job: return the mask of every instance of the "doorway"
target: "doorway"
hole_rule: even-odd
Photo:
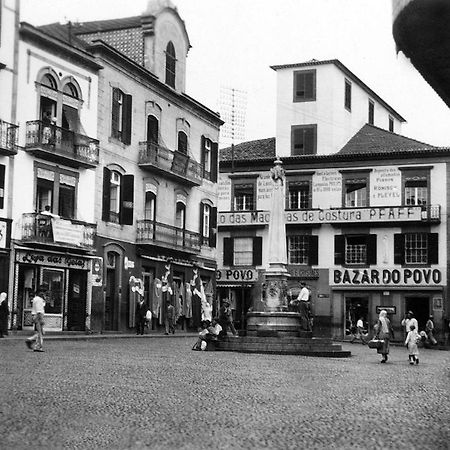
[[[69,274],[68,298],[67,313],[67,329],[70,331],[85,331],[86,315],[86,294],[87,274],[85,271],[77,270],[71,270]]]
[[[429,317],[430,305],[430,301],[429,297],[419,296],[412,296],[408,297],[405,297],[405,312],[410,311],[414,312],[414,317],[417,319],[419,328],[420,331],[425,330],[426,323]]]
[[[120,265],[120,255],[115,252],[111,251],[107,253],[106,282],[105,302],[104,319],[104,329],[107,331],[112,331],[117,329],[118,325],[118,307],[119,299],[118,294],[119,276],[118,272]]]
[[[365,330],[368,330],[368,321],[369,301],[368,297],[362,297],[357,296],[353,297],[345,297],[345,335],[347,336],[351,334],[355,330],[357,322],[360,318],[362,318]]]

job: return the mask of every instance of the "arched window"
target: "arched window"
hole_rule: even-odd
[[[154,221],[156,216],[155,214],[156,212],[156,197],[155,193],[148,191],[145,194],[144,220]]]
[[[115,171],[111,171],[110,186],[110,219],[112,222],[119,223],[120,203],[120,198],[121,192],[120,194],[121,182],[121,174]]]
[[[185,229],[185,218],[186,208],[185,204],[181,202],[177,202],[176,207],[176,227],[180,229]]]
[[[57,83],[55,79],[50,74],[46,74],[42,77],[41,82],[41,84],[52,89],[57,90]]]
[[[179,131],[178,134],[178,145],[177,149],[180,153],[187,154],[188,152],[188,141],[186,133],[183,131]]]
[[[166,78],[165,83],[172,87],[175,87],[176,61],[175,49],[173,44],[170,40],[166,48]]]
[[[68,95],[77,99],[81,96],[79,96],[78,90],[74,84],[69,82],[70,83],[65,84],[63,88],[63,93]]]
[[[155,116],[151,115],[149,115],[147,121],[147,141],[148,143],[157,144],[158,142],[159,128],[159,124],[158,120]]]

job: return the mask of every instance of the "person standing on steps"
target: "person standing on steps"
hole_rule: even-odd
[[[44,324],[45,306],[46,303],[44,299],[45,293],[41,288],[32,300],[32,313],[33,323],[35,327],[35,334],[31,337],[26,340],[26,344],[29,349],[32,349],[36,352],[44,352],[43,347]]]

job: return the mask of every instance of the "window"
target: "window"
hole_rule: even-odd
[[[118,88],[113,88],[112,93],[112,123],[111,127],[112,133],[112,137],[128,145],[131,143],[131,134],[132,112],[132,96],[125,94]]]
[[[176,63],[176,58],[175,49],[173,43],[169,41],[166,48],[166,66],[165,83],[174,88],[175,88]]]
[[[150,144],[158,144],[159,140],[159,124],[158,120],[155,116],[151,115],[149,115],[147,119],[147,143]]]
[[[343,172],[343,203],[344,207],[364,207],[369,206],[369,174],[365,172],[351,173],[347,173]]]
[[[145,194],[144,216],[144,219],[147,220],[154,221],[156,216],[156,195],[152,192],[147,191]]]
[[[200,207],[200,233],[202,237],[202,244],[212,247],[216,247],[216,237],[217,215],[217,208],[216,208],[205,202],[201,202]]]
[[[317,125],[313,124],[314,125],[297,125],[291,127],[291,156],[301,155],[316,154]]]
[[[41,82],[42,85],[54,90],[57,90],[57,83],[55,79],[52,75],[48,74],[46,74],[42,77]]]
[[[223,264],[226,266],[256,266],[262,264],[262,237],[232,237],[223,239],[223,247],[224,257]]]
[[[318,265],[318,237],[311,235],[291,235],[287,237],[288,264]]]
[[[189,153],[188,152],[188,141],[187,134],[183,131],[179,131],[178,134],[178,146],[177,148],[178,152],[185,154]]]
[[[253,182],[249,183],[243,183],[235,184],[234,187],[233,206],[233,210],[238,211],[251,211],[255,209],[254,197],[254,193],[255,187]]]
[[[345,108],[350,111],[351,111],[351,92],[352,86],[350,81],[349,80],[345,80],[345,96],[344,100]]]
[[[36,170],[36,194],[35,205],[37,212],[45,211],[48,206],[51,213],[55,214],[67,219],[74,219],[76,210],[76,196],[78,180],[78,174],[73,172],[68,171],[61,169],[55,169],[45,166],[39,165]]]
[[[70,83],[65,84],[63,88],[63,93],[68,95],[77,99],[79,98],[79,94],[77,89],[75,85],[74,84],[69,82]]]
[[[295,102],[316,101],[316,70],[307,70],[305,71],[294,71],[294,86],[293,101]]]
[[[429,205],[429,188],[430,172],[429,168],[410,168],[400,168],[402,173],[403,193],[403,204],[408,205]]]
[[[177,202],[176,205],[176,213],[175,226],[180,229],[185,229],[185,225],[186,207],[184,203],[182,202]]]
[[[377,236],[373,234],[362,234],[358,235],[335,235],[335,265],[367,265],[376,264],[377,258]]]
[[[296,210],[303,209],[309,209],[311,205],[310,182],[306,180],[300,181],[288,181],[288,209]]]
[[[217,173],[218,151],[218,144],[213,142],[208,138],[202,135],[201,142],[201,149],[203,174],[203,178],[207,179],[214,182],[217,182]]]
[[[389,130],[390,132],[394,132],[394,120],[392,116],[389,116]]]
[[[127,225],[133,225],[134,197],[134,175],[123,175],[116,170],[111,170],[104,166],[103,182],[102,221],[117,223]]]
[[[0,209],[3,209],[4,207],[5,191],[5,165],[1,164],[0,165]]]
[[[372,125],[374,124],[374,106],[375,106],[373,101],[369,99],[368,108],[368,123]]]
[[[397,264],[415,265],[419,264],[438,264],[438,233],[412,232],[408,232],[400,234],[394,234],[394,263]]]

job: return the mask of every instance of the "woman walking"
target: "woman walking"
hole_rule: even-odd
[[[391,337],[394,338],[394,334],[392,326],[390,321],[387,317],[387,313],[386,310],[381,310],[379,314],[378,325],[377,337],[385,342],[384,343],[381,348],[377,349],[377,353],[381,354],[382,358],[381,363],[386,363],[388,359],[390,339]]]

